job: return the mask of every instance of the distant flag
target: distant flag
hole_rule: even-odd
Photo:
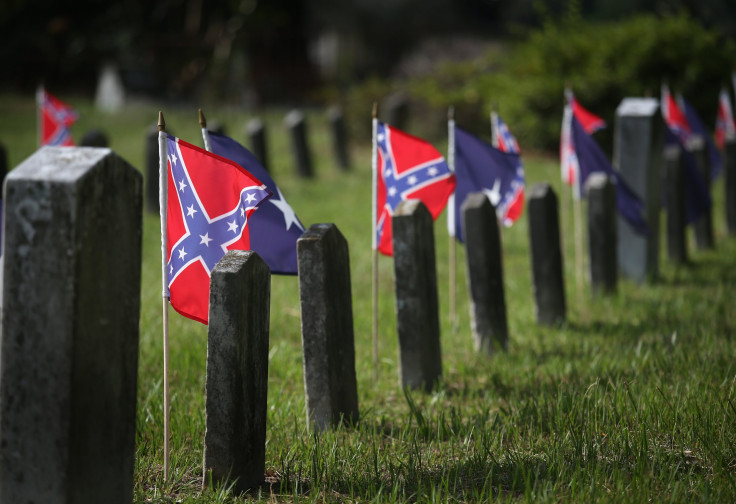
[[[454,208],[455,221],[454,225],[455,237],[463,243],[464,237],[461,207],[467,196],[474,192],[484,192],[495,208],[497,216],[508,227],[522,214],[524,198],[524,172],[520,156],[514,153],[504,152],[456,126],[455,131],[455,174],[457,182],[454,200]]]
[[[725,142],[728,137],[736,135],[736,125],[734,122],[733,110],[731,104],[730,95],[725,87],[720,90],[717,116],[715,128],[715,140],[719,149],[725,150]]]
[[[39,87],[37,94],[37,103],[39,114],[39,138],[41,146],[47,145],[52,146],[73,146],[74,144],[71,134],[70,128],[77,119],[78,115],[72,107],[58,99],[46,91],[43,87]]]
[[[685,146],[692,132],[691,126],[684,111],[673,97],[667,85],[663,84],[661,90],[661,106],[663,119],[669,128],[682,142]]]
[[[521,151],[518,143],[514,136],[511,133],[507,126],[497,113],[494,110],[491,114],[492,145],[500,151],[520,155]]]
[[[166,220],[168,286],[171,305],[182,315],[206,324],[208,320],[210,274],[216,264],[228,250],[250,250],[248,226],[250,215],[272,195],[267,187],[235,162],[168,135],[167,140],[168,154]]]
[[[722,157],[711,137],[710,133],[703,123],[695,109],[682,95],[678,94],[678,101],[690,126],[692,134],[700,135],[705,141],[710,164],[710,174],[711,180],[715,180],[722,170]]]
[[[606,127],[605,121],[600,117],[590,112],[581,106],[570,89],[566,89],[565,95],[568,103],[572,108],[572,113],[581,125],[586,133],[591,134]]]
[[[304,233],[304,227],[269,174],[253,154],[237,142],[229,137],[208,131],[212,152],[233,161],[241,166],[264,184],[273,194],[248,221],[251,249],[258,253],[274,274],[297,274],[296,240]]]
[[[616,183],[616,203],[617,211],[629,224],[636,233],[644,235],[648,234],[648,227],[644,215],[644,207],[643,203],[618,172],[614,170],[606,156],[592,137],[573,114],[570,123],[573,148],[580,167],[580,175],[577,187],[578,194],[582,193],[581,189],[590,174],[597,172],[604,172],[614,179]]]
[[[441,213],[455,187],[455,179],[443,157],[432,145],[423,140],[383,123],[378,123],[376,136],[377,150],[377,172],[375,237],[377,249],[384,255],[393,256],[392,216],[396,208],[401,201],[417,198],[423,202],[435,220]]]

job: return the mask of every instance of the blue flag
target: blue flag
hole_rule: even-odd
[[[504,221],[520,214],[523,208],[524,194],[524,172],[519,154],[503,152],[460,128],[455,126],[455,174],[457,182],[454,201],[455,207],[455,237],[463,243],[463,237],[461,207],[467,196],[473,192],[484,192],[495,207],[498,218]]]
[[[596,172],[604,172],[613,178],[616,183],[616,204],[618,213],[625,219],[636,233],[643,235],[647,235],[649,231],[644,215],[644,206],[641,200],[620,175],[611,165],[608,159],[595,141],[584,129],[578,120],[573,115],[572,122],[572,132],[573,142],[580,168],[579,182],[582,186],[590,174]]]
[[[678,145],[684,160],[683,166],[684,170],[686,210],[687,222],[692,223],[705,212],[709,209],[712,203],[708,188],[702,175],[699,169],[694,155],[687,149],[679,136],[669,128],[665,126],[665,145]]]
[[[681,98],[685,115],[691,127],[692,133],[700,135],[704,138],[708,152],[710,164],[710,175],[711,181],[715,180],[722,171],[722,157],[711,137],[710,133],[704,125],[693,106],[683,98]]]
[[[237,163],[266,185],[273,194],[249,219],[248,226],[250,233],[250,246],[266,263],[274,274],[297,274],[296,240],[304,233],[304,227],[266,170],[252,153],[237,142],[226,136],[209,132],[211,146],[213,153],[229,159]]]

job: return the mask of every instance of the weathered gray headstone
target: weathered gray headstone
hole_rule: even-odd
[[[644,236],[637,234],[623,217],[618,216],[618,254],[619,268],[622,274],[636,281],[655,280],[658,275],[659,237],[659,221],[661,206],[661,173],[664,127],[660,112],[658,100],[651,98],[625,98],[616,110],[616,125],[614,135],[614,165],[631,188],[644,203],[644,216],[650,231],[648,235]]]
[[[328,109],[328,117],[333,139],[333,143],[336,159],[340,168],[346,170],[350,170],[350,161],[348,151],[348,141],[346,128],[342,110],[339,106],[333,106]]]
[[[290,134],[297,175],[304,178],[311,178],[313,174],[311,153],[308,146],[306,121],[303,113],[298,110],[293,110],[286,115],[284,122]]]
[[[478,192],[467,196],[461,207],[465,240],[468,287],[470,295],[470,304],[471,326],[476,350],[491,356],[497,349],[506,350],[508,342],[508,329],[503,280],[502,255],[498,221],[494,207],[484,193]]]
[[[145,138],[146,187],[145,192],[146,200],[146,207],[149,212],[155,213],[159,213],[159,133],[157,125],[154,125],[146,131]]]
[[[0,381],[0,503],[74,503],[97,502],[129,504],[133,500],[142,236],[142,179],[140,173],[109,149],[43,147],[8,174],[5,187],[4,268]]]
[[[708,155],[707,148],[704,138],[699,135],[693,135],[690,138],[686,147],[692,154],[696,161],[701,176],[709,194],[711,193],[711,184],[710,163]],[[714,235],[712,216],[712,204],[697,218],[693,224],[693,229],[697,248],[702,250],[715,248]]]
[[[320,431],[342,423],[355,424],[359,418],[357,387],[355,369],[354,334],[349,255],[347,242],[335,224],[313,224],[297,241],[304,376],[308,425],[313,431]]]
[[[666,235],[668,260],[676,264],[685,264],[688,259],[687,249],[686,228],[687,223],[686,210],[684,168],[683,164],[684,160],[681,148],[677,145],[672,145],[664,148],[663,156],[666,205]]]
[[[441,377],[442,370],[434,234],[431,214],[419,200],[410,200],[401,202],[396,208],[392,219],[397,323],[399,340],[400,380],[402,387],[419,388],[430,391]]]
[[[614,180],[605,173],[597,172],[590,175],[586,182],[585,189],[587,199],[589,259],[589,271],[591,287],[594,293],[611,293],[616,291],[618,276],[617,256],[616,185]]]
[[[387,97],[382,108],[386,118],[386,123],[396,128],[403,130],[407,129],[409,118],[409,102],[405,94],[401,92],[397,92]]]
[[[203,485],[235,480],[234,487],[239,494],[264,482],[265,464],[270,297],[270,270],[264,261],[253,251],[231,250],[217,264],[211,273],[206,376],[206,428],[204,444],[204,462]]]
[[[529,192],[528,203],[528,213],[533,283],[533,288],[535,299],[536,317],[538,324],[555,325],[564,322],[566,317],[566,307],[561,248],[560,241],[557,197],[549,184],[543,183],[533,185]]]
[[[246,128],[246,134],[249,139],[249,143],[252,152],[266,170],[268,170],[268,161],[266,135],[266,130],[265,125],[262,120],[258,118],[254,118],[247,123]]]
[[[223,123],[215,119],[216,120],[211,120],[207,122],[207,130],[220,135],[226,135],[226,129]]]
[[[87,147],[109,147],[108,139],[104,132],[98,129],[92,129],[85,133],[80,142],[80,146]]]
[[[109,63],[104,65],[100,73],[95,98],[95,106],[99,109],[108,112],[117,112],[125,105],[125,90],[117,68],[114,64]]]
[[[724,157],[724,180],[725,202],[725,207],[727,230],[730,235],[736,235],[736,137],[730,137],[726,139]]]

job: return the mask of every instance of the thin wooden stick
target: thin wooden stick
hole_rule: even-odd
[[[456,218],[455,211],[455,193],[453,192],[448,200],[447,209],[447,222],[449,241],[449,317],[451,328],[455,330],[457,317],[456,314],[456,235],[455,222]],[[455,131],[454,106],[448,107],[448,166],[453,174],[455,171]]]
[[[378,376],[378,273],[377,226],[377,187],[378,167],[377,152],[378,104],[374,101],[372,113],[372,155],[371,159],[372,167],[372,272],[372,330],[373,352],[374,382],[377,382]]]
[[[165,131],[165,123],[163,114],[160,110],[158,119],[159,141],[159,199],[161,223],[162,271],[163,346],[164,379],[164,481],[169,482],[170,426],[170,399],[169,376],[169,345],[168,312],[169,297],[168,288],[167,261],[167,206],[166,190],[167,186],[167,135]]]

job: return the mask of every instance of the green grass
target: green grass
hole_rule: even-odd
[[[458,322],[452,328],[448,316],[448,241],[443,214],[435,225],[443,352],[443,380],[435,393],[403,392],[398,383],[392,261],[380,258],[380,337],[378,378],[374,380],[371,352],[370,249],[370,139],[355,139],[352,150],[353,172],[341,173],[334,162],[324,116],[314,111],[308,115],[317,177],[309,181],[295,179],[282,122],[284,110],[266,112],[273,176],[304,223],[335,222],[350,244],[357,372],[361,421],[357,427],[314,435],[307,431],[302,372],[297,278],[273,276],[272,289],[266,460],[267,484],[247,498],[234,496],[226,486],[201,492],[202,454],[205,423],[204,402],[206,327],[171,312],[172,470],[170,481],[164,482],[162,472],[163,417],[159,223],[156,215],[145,215],[135,478],[135,502],[230,503],[254,499],[284,502],[476,502],[481,500],[563,502],[651,501],[736,502],[736,355],[735,330],[736,242],[724,236],[722,180],[714,186],[717,250],[697,253],[691,240],[691,267],[671,267],[662,253],[660,281],[648,286],[621,280],[617,295],[597,299],[586,289],[576,293],[572,242],[565,244],[568,322],[557,328],[537,327],[534,318],[526,219],[503,231],[504,274],[510,335],[509,351],[489,359],[474,353],[470,331],[463,249],[458,247]],[[74,133],[78,140],[88,127],[103,127],[112,139],[112,148],[138,168],[143,166],[143,131],[156,120],[157,106],[136,106],[115,117],[97,114],[86,100],[69,100],[82,114]],[[30,97],[1,96],[0,140],[9,150],[9,166],[15,166],[35,149],[35,111]],[[195,108],[164,109],[169,128],[186,140],[200,144]],[[556,159],[527,155],[525,165],[529,184],[547,180],[560,192]],[[206,114],[225,123],[231,136],[243,141],[243,127],[251,114],[212,107]]]

